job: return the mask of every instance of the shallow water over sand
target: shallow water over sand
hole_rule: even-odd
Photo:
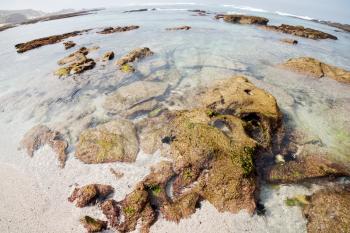
[[[303,20],[264,13],[256,14],[269,18],[272,24],[282,23],[303,25],[330,33],[338,37],[337,41],[329,40],[317,41],[300,38],[296,47],[278,41],[283,38],[295,38],[288,35],[262,30],[254,26],[234,25],[213,19],[214,15],[196,16],[184,9],[167,10],[168,6],[162,10],[122,14],[123,9],[110,9],[91,15],[17,27],[0,33],[0,167],[5,169],[1,177],[15,177],[27,184],[13,189],[6,183],[1,183],[7,195],[0,196],[5,199],[0,201],[6,209],[12,208],[12,200],[7,197],[14,194],[22,202],[14,207],[19,212],[22,208],[27,219],[22,222],[6,212],[0,212],[4,220],[0,221],[1,232],[21,232],[30,224],[29,232],[63,232],[84,232],[77,222],[82,213],[100,214],[95,208],[76,209],[66,201],[74,183],[83,185],[89,182],[99,182],[111,184],[116,187],[116,200],[122,199],[147,172],[150,166],[160,160],[159,155],[145,155],[141,151],[135,164],[118,163],[101,165],[84,165],[74,158],[74,145],[81,130],[118,117],[107,112],[103,107],[104,99],[120,88],[138,81],[154,81],[168,85],[165,93],[157,98],[158,103],[171,109],[179,109],[194,105],[186,95],[217,80],[229,78],[234,75],[245,75],[256,85],[266,90],[276,97],[288,125],[307,133],[314,140],[318,140],[334,159],[350,162],[350,86],[327,78],[319,80],[282,70],[277,65],[292,57],[307,56],[350,70],[350,35],[330,27]],[[84,35],[72,38],[77,45],[86,47],[99,46],[98,50],[91,52],[88,57],[99,58],[107,51],[114,50],[117,59],[137,47],[149,47],[156,54],[139,62],[135,67],[137,72],[131,75],[120,73],[113,62],[103,63],[97,62],[96,68],[73,78],[59,79],[52,74],[58,68],[57,61],[71,53],[74,49],[66,51],[61,43],[50,45],[21,54],[16,53],[14,44],[37,38],[81,29],[130,25],[141,25],[139,30],[107,35],[96,34],[94,30]],[[179,228],[188,233],[192,224],[198,225],[198,232],[282,232],[305,232],[305,223],[298,209],[278,206],[287,196],[312,191],[296,186],[283,186],[280,192],[264,186],[262,200],[270,214],[265,217],[255,216],[251,219],[246,213],[221,215],[207,203],[192,219],[181,222]],[[41,148],[32,159],[17,149],[19,142],[26,131],[37,124],[46,124],[59,130],[70,138],[70,146],[66,169],[60,170],[57,166],[56,158],[48,147]],[[151,229],[152,232],[173,232],[172,224],[160,219]],[[117,182],[109,171],[110,166],[124,171],[126,176]],[[165,28],[188,25],[193,28],[188,31],[166,31]],[[14,192],[28,192],[33,199],[32,203]],[[200,221],[217,221],[220,227],[204,223],[202,227]],[[218,12],[227,12],[225,7],[207,10]],[[144,113],[133,116],[133,121],[148,115]],[[32,214],[50,216],[33,218]]]

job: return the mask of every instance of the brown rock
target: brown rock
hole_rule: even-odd
[[[191,27],[189,26],[178,26],[180,27],[167,28],[165,29],[169,31],[178,30],[186,30],[186,31],[191,29]]]
[[[272,25],[264,26],[260,27],[267,30],[268,30],[280,32],[297,36],[316,40],[323,39],[330,39],[337,40],[337,37],[334,36],[330,34],[324,32],[309,28],[306,28],[302,26],[295,26],[283,24],[279,26],[270,26]]]
[[[102,232],[103,230],[107,229],[107,223],[106,221],[102,221],[97,219],[95,219],[89,216],[84,216],[80,221],[83,225],[85,229],[86,229],[88,233]]]
[[[307,226],[307,233],[343,233],[350,232],[350,190],[349,186],[344,186],[346,187],[341,187],[329,189],[326,189],[318,191],[310,197],[309,204],[304,207],[303,212],[308,221]]]
[[[68,41],[63,43],[65,47],[66,50],[71,48],[75,46],[77,44],[72,41]]]
[[[131,62],[133,62],[136,60],[142,59],[142,58],[153,55],[154,54],[149,48],[145,47],[143,48],[139,48],[135,49],[128,54],[124,56],[120,59],[117,61],[117,65],[121,66]]]
[[[290,70],[296,72],[311,76],[312,77],[319,78],[328,77],[333,79],[339,82],[346,83],[350,83],[350,71],[345,70],[322,62],[316,59],[308,57],[302,57],[298,58],[294,58],[290,59],[282,65],[282,67]]]
[[[289,44],[295,45],[298,44],[298,41],[293,39],[281,39],[281,43],[282,42]]]
[[[113,51],[109,51],[105,53],[102,58],[102,61],[108,61],[114,59],[114,52]]]
[[[84,207],[88,205],[93,204],[98,200],[102,200],[106,198],[109,195],[114,192],[114,188],[108,185],[94,184],[89,184],[91,185],[87,185],[80,188],[75,188],[73,192],[69,198],[68,199],[69,202],[73,202],[76,201],[76,206],[80,208]]]
[[[59,35],[56,35],[42,38],[33,40],[28,42],[17,44],[15,46],[17,50],[18,53],[22,53],[33,49],[41,47],[46,45],[58,43],[65,39],[69,38],[70,37],[74,37],[82,34],[91,30],[92,29],[86,29],[88,30],[76,31]]]
[[[224,16],[218,15],[215,17],[218,19],[223,18],[223,19],[225,22],[243,24],[249,24],[266,25],[270,21],[266,18],[255,16],[240,15],[236,14],[238,15],[222,15]]]
[[[102,203],[100,207],[104,214],[108,220],[111,227],[115,228],[119,225],[120,209],[117,202],[114,200],[107,200]]]
[[[140,27],[138,26],[133,25],[131,26],[117,27],[113,28],[115,27],[108,27],[103,29],[102,31],[96,33],[103,34],[109,34],[119,32],[124,32],[138,29]]]
[[[78,159],[88,164],[118,162],[131,162],[135,161],[138,151],[138,140],[136,134],[136,130],[131,121],[121,119],[109,122],[92,129],[88,129],[82,132],[79,138],[79,141],[76,148],[75,155]]]
[[[267,171],[266,180],[271,183],[294,183],[301,182],[305,181],[309,179],[327,177],[350,176],[350,169],[344,165],[335,163],[320,156],[309,155],[296,160],[283,163],[275,165]]]
[[[63,139],[62,135],[58,131],[54,131],[43,125],[38,125],[29,130],[24,136],[20,143],[22,148],[26,149],[28,155],[32,157],[35,151],[46,144],[50,146],[57,155],[62,169],[65,165],[66,157],[67,157],[66,150],[68,146],[67,141]]]

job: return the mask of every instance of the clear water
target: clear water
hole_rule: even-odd
[[[290,119],[288,123],[322,141],[333,158],[350,162],[350,85],[342,84],[327,78],[317,80],[282,70],[276,66],[291,57],[310,56],[331,64],[350,70],[350,34],[337,31],[333,28],[308,21],[264,12],[255,12],[253,14],[270,18],[272,24],[284,23],[302,25],[334,34],[340,39],[336,41],[330,40],[316,41],[300,38],[297,47],[279,42],[283,38],[293,38],[293,36],[261,30],[254,26],[233,25],[212,19],[214,15],[204,17],[194,16],[185,9],[197,9],[198,6],[186,6],[161,6],[162,10],[127,14],[122,14],[123,8],[110,9],[91,15],[17,27],[0,33],[0,164],[6,164],[34,176],[43,188],[47,183],[43,176],[48,173],[32,171],[36,169],[45,169],[37,158],[29,161],[24,154],[17,151],[17,147],[22,136],[31,127],[40,123],[55,127],[70,136],[71,142],[75,142],[77,135],[91,122],[95,124],[116,117],[108,115],[102,106],[106,96],[116,91],[120,87],[136,81],[156,79],[169,84],[170,90],[162,99],[162,104],[167,105],[175,98],[180,96],[187,102],[185,93],[210,83],[214,80],[228,78],[234,75],[247,75],[252,82],[270,92],[275,96],[282,111]],[[75,78],[59,79],[53,75],[53,71],[58,68],[57,61],[74,50],[65,51],[62,44],[50,45],[21,54],[17,54],[14,47],[15,44],[37,38],[77,30],[110,26],[133,25],[141,25],[140,30],[106,35],[95,34],[96,30],[82,36],[71,38],[80,46],[100,46],[99,50],[88,55],[94,58],[101,57],[105,51],[114,50],[117,59],[136,47],[149,47],[156,55],[139,62],[136,68],[140,71],[133,75],[120,74],[113,61],[104,66],[98,62],[96,68]],[[63,176],[67,185],[71,179],[85,181],[80,176],[76,179],[68,176],[74,171],[91,173],[95,169],[100,172],[102,168],[86,168],[73,158],[72,152],[67,160],[67,167],[61,172],[54,172],[58,177]],[[192,30],[168,32],[165,28],[183,25],[190,25]],[[220,12],[232,11],[226,7],[213,7],[205,10]],[[264,232],[278,232],[278,227],[266,224]],[[62,181],[58,179],[49,181],[50,185],[55,186]],[[252,14],[252,12],[236,9],[233,11]],[[55,208],[53,203],[48,202],[48,209]],[[301,232],[292,228],[288,232]],[[69,150],[74,152],[74,143]],[[251,229],[247,232],[258,232]],[[99,180],[104,181],[103,175]],[[65,193],[60,197],[69,195]]]

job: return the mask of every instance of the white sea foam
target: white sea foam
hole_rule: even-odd
[[[288,13],[276,11],[275,13],[282,16],[286,16],[291,17],[298,18],[306,20],[314,20],[313,18],[306,16],[300,16]]]
[[[125,4],[128,6],[164,6],[181,5],[200,5],[200,4],[192,2],[182,2],[178,3],[174,2],[150,2],[148,3],[140,3],[136,4],[130,3],[132,4]]]
[[[268,11],[263,9],[255,8],[248,6],[244,6],[228,5],[222,5],[225,7],[231,7],[237,9],[251,11],[265,13],[269,12]]]

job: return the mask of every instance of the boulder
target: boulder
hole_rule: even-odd
[[[189,26],[178,26],[180,27],[166,28],[166,30],[170,31],[185,30],[186,30],[186,31],[191,29],[191,27]]]
[[[124,32],[138,29],[139,27],[140,26],[132,25],[131,26],[117,27],[109,27],[105,28],[101,31],[100,31],[96,33],[103,34],[109,34],[119,32]]]
[[[15,46],[17,50],[18,53],[22,53],[33,49],[41,47],[46,45],[58,43],[68,38],[77,36],[87,32],[91,30],[92,29],[86,29],[88,30],[76,31],[59,35],[55,35],[47,37],[36,39],[28,42],[17,44]]]
[[[326,64],[316,59],[308,57],[302,57],[298,58],[294,58],[290,59],[281,65],[282,67],[295,72],[307,75],[312,77],[319,78],[328,77],[342,83],[350,83],[350,71],[345,70],[341,68]]]
[[[67,141],[63,139],[63,136],[57,131],[49,129],[47,126],[42,125],[38,125],[29,130],[24,136],[20,143],[22,148],[26,149],[28,155],[31,157],[33,156],[35,151],[46,144],[50,146],[57,155],[62,169],[65,165],[65,163],[67,156],[66,150],[68,146]]]
[[[82,223],[85,229],[86,229],[88,233],[102,232],[102,231],[107,229],[107,223],[108,222],[97,219],[95,219],[89,216],[84,216],[84,217],[80,219],[81,225]]]
[[[300,158],[284,163],[280,163],[273,166],[267,171],[266,176],[266,180],[271,183],[296,183],[306,181],[310,179],[326,177],[350,176],[350,168],[342,164],[335,163],[321,156],[310,155]]]
[[[267,18],[256,16],[240,15],[237,14],[233,15],[222,15],[216,16],[217,19],[223,18],[223,19],[225,22],[243,24],[247,24],[264,25],[268,25],[266,24],[270,21]]]
[[[137,155],[139,146],[135,128],[132,122],[123,119],[119,119],[98,126],[95,128],[91,128],[84,131],[80,134],[78,143],[76,147],[75,156],[77,158],[83,162],[89,164],[118,162],[134,162]]]
[[[63,43],[65,47],[66,51],[67,50],[75,46],[77,44],[72,41],[68,41]]]
[[[76,200],[76,206],[80,208],[87,206],[91,204],[95,204],[96,201],[103,200],[109,195],[114,192],[114,188],[108,185],[96,184],[89,184],[91,185],[87,185],[80,188],[75,188],[71,195],[68,199],[69,202],[75,202]]]
[[[318,191],[312,195],[309,199],[310,204],[304,206],[303,213],[307,220],[307,232],[310,233],[341,233],[350,232],[350,189],[348,185],[344,187],[338,187],[330,189],[325,189]]]
[[[145,47],[143,48],[139,48],[135,49],[126,55],[121,58],[117,61],[117,65],[121,66],[135,61],[154,54],[149,48]]]
[[[306,28],[302,26],[295,26],[283,24],[279,26],[268,25],[260,27],[267,30],[280,32],[297,36],[316,40],[323,39],[330,39],[337,40],[337,37],[334,36],[330,34],[317,30],[309,28]]]
[[[105,53],[102,58],[102,61],[107,61],[115,59],[114,58],[114,52],[113,51],[109,51]]]

